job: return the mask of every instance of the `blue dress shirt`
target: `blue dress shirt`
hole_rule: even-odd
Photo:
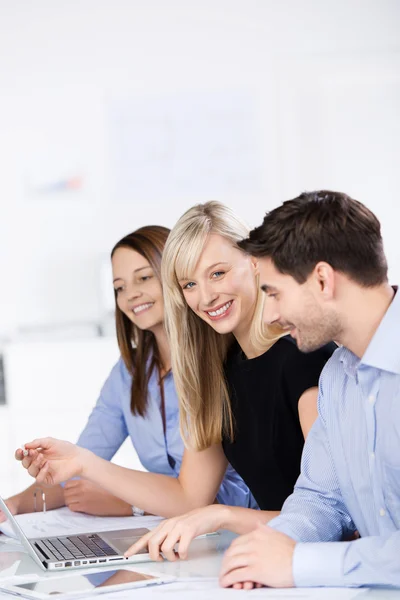
[[[113,368],[101,391],[100,396],[77,443],[81,447],[87,448],[106,460],[110,460],[125,440],[129,436],[142,464],[148,471],[177,477],[180,470],[184,448],[179,429],[179,405],[172,374],[168,374],[164,379],[166,430],[164,434],[161,406],[161,396],[156,371],[152,373],[149,383],[148,405],[145,417],[132,414],[130,406],[130,394],[132,378],[121,358]],[[257,506],[246,484],[233,468],[229,466],[217,496],[219,503],[237,506],[252,507]]]
[[[271,526],[298,541],[293,556],[293,575],[296,586],[364,586],[385,585],[400,586],[400,292],[397,292],[361,360],[345,347],[339,348],[325,366],[320,378],[318,406],[319,416],[307,438],[302,459],[301,472],[293,493],[285,502],[281,515],[270,522]],[[336,542],[356,531],[360,533],[361,539],[349,542]]]

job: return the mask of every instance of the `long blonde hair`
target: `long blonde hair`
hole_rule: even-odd
[[[209,235],[214,232],[229,240],[236,247],[237,242],[248,236],[249,229],[230,208],[219,202],[213,201],[196,205],[183,214],[171,231],[164,249],[161,269],[165,309],[165,323],[171,345],[171,364],[180,405],[180,427],[182,437],[187,445],[196,450],[203,450],[215,443],[221,442],[222,434],[233,437],[233,421],[230,401],[224,374],[224,361],[233,338],[232,334],[221,335],[193,312],[186,302],[178,280],[189,278],[194,271]],[[264,295],[257,284],[257,297],[250,334],[251,343],[260,352],[266,351],[283,335],[282,331],[264,326],[262,318]]]

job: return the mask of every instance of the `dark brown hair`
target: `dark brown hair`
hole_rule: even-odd
[[[158,348],[154,334],[150,331],[142,330],[132,323],[128,318],[119,308],[117,302],[117,295],[115,291],[115,308],[116,330],[119,349],[123,360],[127,369],[132,376],[131,397],[131,408],[132,414],[145,415],[147,406],[148,384],[154,368],[161,372],[162,365]],[[114,247],[111,253],[111,259],[118,248],[128,248],[137,252],[147,260],[152,268],[156,277],[161,280],[161,263],[162,253],[170,230],[161,226],[153,225],[140,228],[122,238]]]
[[[294,199],[285,202],[280,206],[266,214],[262,225],[252,230],[247,238],[238,243],[238,247],[256,257],[270,257],[277,269],[282,273],[291,275],[299,284],[304,283],[318,262],[323,261],[329,263],[332,268],[345,274],[364,287],[371,287],[387,281],[387,263],[383,248],[380,223],[375,215],[363,204],[342,193],[322,190],[313,192],[306,192]]]

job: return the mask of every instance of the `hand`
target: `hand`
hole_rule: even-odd
[[[6,500],[5,499],[5,503],[12,514],[13,515],[19,514],[18,513],[18,509],[17,502],[11,498]],[[5,515],[1,509],[0,510],[0,523],[1,523],[7,520],[7,516]]]
[[[84,460],[86,456],[92,454],[87,450],[76,446],[68,442],[59,440],[52,438],[37,439],[24,445],[29,454],[24,457],[22,449],[18,449],[15,454],[15,458],[20,461],[32,477],[36,478],[36,482],[47,485],[55,485],[67,480],[75,476],[82,475],[83,471]]]
[[[132,509],[131,505],[109,493],[99,486],[86,480],[78,479],[80,480],[68,480],[64,487],[64,496],[65,504],[71,510],[75,512],[82,512],[93,515],[104,516],[132,516]]]
[[[164,521],[134,544],[124,553],[128,558],[142,549],[148,547],[150,558],[154,561],[163,561],[162,552],[169,561],[175,561],[178,557],[182,559],[187,559],[188,548],[192,540],[199,535],[213,532],[219,529],[223,520],[227,507],[220,505],[213,505],[191,511],[185,515],[168,519]],[[177,552],[174,551],[175,544],[178,544]]]
[[[247,590],[250,582],[271,587],[294,587],[292,570],[293,554],[296,543],[292,538],[265,525],[258,525],[255,530],[234,540],[225,554],[222,564],[220,576],[220,586],[225,587],[242,587],[237,585],[246,582]]]

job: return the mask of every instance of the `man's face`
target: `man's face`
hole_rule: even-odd
[[[304,352],[311,352],[336,338],[340,327],[336,313],[324,303],[320,284],[318,283],[313,271],[304,284],[299,284],[292,276],[283,274],[278,271],[270,258],[259,258],[260,285],[266,295],[263,318],[265,323],[270,324],[275,323],[286,329],[296,341],[300,350]]]

